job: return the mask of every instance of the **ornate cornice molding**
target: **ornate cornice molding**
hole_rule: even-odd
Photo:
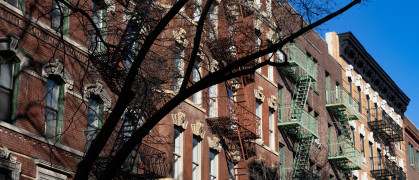
[[[275,96],[273,95],[271,95],[271,97],[267,99],[269,108],[276,111],[277,109],[277,100]]]
[[[409,105],[410,100],[404,93],[378,64],[364,48],[360,43],[353,35],[351,32],[339,34],[340,56],[349,64],[353,66],[353,68],[357,74],[361,75],[364,80],[369,83],[372,89],[380,94],[380,97],[386,100],[391,107],[393,107],[398,114],[403,114],[406,110],[408,103]],[[346,68],[346,76],[353,78],[349,72]]]
[[[54,75],[59,77],[65,82],[65,86],[67,89],[68,90],[72,90],[74,82],[69,72],[65,70],[63,62],[62,64],[59,59],[56,59],[56,62],[53,62],[45,64],[42,68],[42,75],[44,78],[48,78],[50,75]]]
[[[261,102],[264,102],[265,96],[263,94],[263,88],[260,86],[258,86],[256,90],[255,88],[254,91],[255,98]]]
[[[174,125],[185,130],[187,129],[188,122],[186,120],[186,114],[184,110],[180,109],[179,109],[174,112],[176,113],[171,114]]]
[[[212,139],[209,137],[208,136],[209,146],[212,150],[214,150],[219,153],[221,152],[221,148],[222,148],[220,141],[220,139],[216,136],[214,135]]]
[[[103,83],[101,81],[97,81],[94,83],[85,85],[84,90],[84,98],[87,99],[94,95],[98,96],[103,101],[105,110],[110,110],[112,101],[109,95],[103,87]]]
[[[200,120],[197,120],[195,124],[191,124],[191,128],[194,135],[202,139],[204,138],[205,134],[204,125],[203,121],[199,119]]]

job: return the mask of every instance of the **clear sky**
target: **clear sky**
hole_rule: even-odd
[[[419,1],[415,0],[409,0],[400,2],[387,0],[371,0],[365,5],[358,5],[347,11],[343,14],[321,26],[321,29],[316,31],[324,37],[326,32],[334,31],[340,33],[351,31],[354,35],[377,62],[382,67],[398,86],[411,100],[405,113],[419,128],[419,32]]]

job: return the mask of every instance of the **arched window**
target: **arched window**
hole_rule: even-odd
[[[20,65],[19,61],[14,52],[10,51],[0,51],[0,110],[0,120],[10,123],[14,123],[16,119],[17,109],[17,103],[18,87],[19,77]]]

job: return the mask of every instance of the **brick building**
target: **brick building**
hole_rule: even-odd
[[[395,88],[386,92],[367,85],[371,80],[360,79],[353,62],[345,62],[341,57],[338,41],[323,40],[315,31],[309,31],[279,51],[257,59],[259,62],[269,60],[282,63],[285,57],[291,64],[280,67],[264,66],[251,75],[233,79],[195,93],[174,109],[154,129],[166,141],[161,142],[159,138],[151,137],[147,143],[139,146],[118,174],[125,178],[209,179],[249,179],[266,175],[272,179],[334,179],[356,177],[362,179],[371,171],[366,151],[362,151],[359,141],[365,137],[364,145],[371,141],[374,149],[385,151],[387,146],[378,144],[369,129],[370,125],[366,119],[371,111],[366,105],[375,103],[395,120],[389,120],[392,128],[403,125],[398,115],[402,115],[409,101],[379,66],[374,64],[380,75],[378,81]],[[110,87],[95,70],[88,71],[86,63],[94,55],[102,53],[104,45],[95,33],[82,28],[87,25],[74,16],[66,16],[73,12],[52,0],[39,5],[30,0],[0,0],[0,81],[0,101],[5,103],[0,103],[0,179],[72,179],[77,164],[115,103],[114,87]],[[287,12],[282,9],[273,9],[275,1],[256,1],[242,6],[226,5],[216,0],[209,15],[215,31],[209,30],[199,55],[200,60],[192,75],[192,81],[199,81],[198,74],[206,75],[217,69],[217,51],[211,43],[213,37],[223,38],[234,28],[250,29],[250,39],[243,40],[233,46],[221,46],[233,56],[237,55],[234,49],[247,45],[258,48],[277,42],[279,26],[285,32],[287,24],[277,24],[270,20],[276,15]],[[192,1],[180,12],[181,16],[172,21],[163,36],[173,51],[161,51],[162,56],[174,61],[167,64],[178,72],[183,72],[185,55],[191,50],[191,44],[199,16],[200,1]],[[120,8],[107,1],[83,1],[82,5],[90,8],[95,25],[102,30],[108,27],[125,27],[126,15],[117,13]],[[127,112],[102,155],[104,159],[115,150],[116,144],[128,136],[127,131],[137,128],[139,120],[133,125],[128,120],[133,113],[135,119],[140,119],[137,111]],[[361,114],[354,106],[359,104],[356,88],[349,92],[348,74],[363,90]],[[164,93],[175,96],[183,78],[173,75],[173,82],[165,87]],[[404,167],[404,145],[397,140],[399,149],[394,156],[398,166]],[[226,8],[238,24],[243,26],[231,27],[228,21],[221,18]],[[163,10],[169,9],[170,0],[152,4]],[[52,12],[42,17],[44,8]],[[355,141],[351,140],[351,134],[355,134]],[[123,23],[114,25],[112,20]],[[376,114],[375,121],[382,120]],[[356,99],[349,98],[347,91]],[[130,68],[128,60],[124,67]],[[114,37],[109,33],[108,41]],[[398,139],[390,133],[390,138]],[[290,7],[287,3],[281,8]],[[332,39],[339,39],[335,34]],[[361,158],[361,151],[365,157]]]
[[[350,136],[351,141],[354,142],[358,155],[358,171],[354,171],[353,175],[359,179],[406,179],[406,168],[405,149],[403,133],[403,122],[402,118],[410,100],[368,53],[351,32],[338,34],[332,32],[326,34],[326,39],[329,45],[329,52],[341,66],[343,84],[336,85],[336,90],[341,89],[340,91],[346,96],[348,104],[352,107],[351,113],[358,114],[356,120],[349,123],[346,127],[351,131]],[[335,97],[333,90],[331,90],[331,100]]]
[[[418,140],[419,131],[415,124],[406,116],[405,115],[403,119],[404,131],[405,150],[406,164],[406,174],[408,179],[417,179],[419,176],[419,172],[418,168],[419,164],[418,157],[419,159],[419,149]]]

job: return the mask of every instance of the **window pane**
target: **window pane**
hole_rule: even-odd
[[[0,63],[0,86],[2,86],[8,89],[11,89],[12,87],[12,78],[13,80],[12,71],[13,73],[12,69],[13,65],[9,63],[5,63],[5,64]]]
[[[58,111],[54,109],[47,108],[46,113],[46,137],[53,137],[57,135],[56,133],[57,131]]]
[[[17,8],[18,6],[17,7],[18,3],[18,0],[5,0],[6,2]]]
[[[0,120],[3,121],[10,121],[10,115],[11,111],[10,107],[11,103],[11,94],[10,90],[7,90],[1,87],[0,88]]]
[[[180,154],[180,134],[179,130],[175,129],[174,132],[175,130],[174,137],[174,152],[178,154]]]
[[[199,155],[198,152],[199,154],[198,149],[198,142],[194,137],[193,142],[193,162],[198,163],[198,157]]]
[[[98,121],[99,109],[99,105],[97,101],[93,99],[90,98],[88,101],[88,126],[92,126],[97,128],[98,126]]]
[[[59,91],[59,87],[54,80],[48,79],[47,82],[47,89],[46,102],[46,106],[57,110],[58,108],[58,103]]]

